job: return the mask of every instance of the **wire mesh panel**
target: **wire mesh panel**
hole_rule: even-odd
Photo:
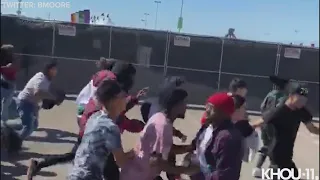
[[[117,59],[124,60],[133,63],[147,65],[145,66],[154,65],[158,65],[163,66],[164,63],[167,39],[167,32],[142,30],[122,28],[116,27],[112,27],[111,52],[111,57]]]
[[[319,117],[319,84],[313,84],[310,83],[308,84],[307,85],[309,91],[308,100],[308,105],[307,105],[309,110],[311,111],[314,117]]]
[[[279,76],[285,78],[298,80],[302,81],[319,82],[319,49],[311,48],[304,48],[291,46],[287,46],[283,45],[281,49],[281,56],[279,66]],[[299,56],[301,57],[293,58],[294,55]],[[297,53],[294,49],[298,50]],[[299,54],[299,49],[300,51],[300,55]]]
[[[168,52],[168,66],[186,68],[203,70],[214,71],[219,71],[219,67],[220,63],[222,42],[220,38],[212,37],[205,37],[189,35],[183,35],[174,33],[170,33],[170,42]],[[178,41],[187,41],[190,40],[190,45],[184,45]],[[181,40],[181,36],[188,39]]]
[[[81,91],[84,86],[88,84],[94,73],[98,71],[97,67],[96,66],[95,61],[89,60],[78,59],[78,60],[73,59],[57,58],[56,59],[58,63],[58,71],[57,76],[54,80],[53,84],[58,87],[65,90],[68,94],[77,94]]]
[[[188,91],[189,96],[188,97],[188,103],[193,104],[204,105],[206,99],[217,90],[218,74],[219,73],[211,73],[205,72],[180,69],[168,67],[167,72],[167,76],[181,76],[185,78],[186,79],[186,83],[181,87],[184,88]]]
[[[109,57],[110,32],[110,27],[106,26],[100,26],[84,24],[60,23],[56,25],[55,30],[55,46],[54,50],[55,54],[53,55],[60,57],[76,58],[87,59],[97,59],[102,56],[105,57]],[[60,32],[64,26],[71,27],[75,26],[75,35],[61,35],[62,33]]]
[[[157,67],[151,66],[149,67],[137,65],[135,66],[137,71],[135,79],[134,87],[132,89],[130,93],[135,93],[139,90],[145,87],[149,87],[148,97],[150,97],[155,96],[158,91],[159,87],[163,82],[164,80],[163,71],[163,67]]]
[[[260,105],[267,94],[268,92],[272,90],[272,84],[269,80],[268,78],[257,77],[251,76],[242,76],[231,74],[226,74],[222,73],[220,83],[221,91],[228,91],[229,84],[233,78],[237,77],[243,79],[248,85],[247,107],[247,109],[256,111],[260,111]]]
[[[21,17],[22,18],[7,16],[1,16],[1,44],[11,44],[15,46],[15,52],[20,53],[28,54],[45,55],[51,55],[52,46],[53,28],[52,23],[48,22],[40,21],[34,19]]]
[[[274,44],[269,44],[258,42],[239,40],[225,39],[224,43],[222,64],[221,71],[225,72],[229,72],[242,74],[246,74],[268,76],[273,75],[275,70],[277,50],[278,45]]]

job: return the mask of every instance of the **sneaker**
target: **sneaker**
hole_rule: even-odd
[[[254,168],[253,173],[252,171],[252,176],[256,178],[261,178],[262,176],[262,172],[261,168]]]
[[[35,176],[38,170],[37,166],[38,164],[38,162],[37,161],[32,159],[31,161],[30,159],[30,161],[27,173],[27,178],[28,180],[32,180],[33,178],[33,176]]]

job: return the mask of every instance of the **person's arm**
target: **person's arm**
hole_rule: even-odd
[[[136,105],[139,103],[137,102],[139,102],[137,97],[135,96],[128,96],[127,99],[127,103],[125,112],[129,111],[131,109]]]
[[[264,120],[262,118],[258,118],[260,119],[252,121],[249,122],[253,129],[254,128],[255,129],[260,127],[264,124]]]
[[[45,78],[46,77],[40,77],[35,80],[38,82],[35,82],[35,88],[34,86],[35,92],[35,96],[37,96],[41,98],[41,99],[45,99],[56,100],[56,97],[52,94],[49,92],[50,81],[49,83]]]
[[[241,159],[240,154],[242,146],[241,139],[236,137],[232,137],[232,135],[228,134],[226,134],[221,137],[217,137],[218,142],[217,143],[218,148],[216,160],[214,170],[209,176],[209,179],[214,180],[229,180],[234,179],[234,177],[237,172],[239,167],[238,163],[241,164]]]
[[[173,136],[177,137],[182,140],[185,141],[187,137],[180,131],[177,129],[173,127]]]
[[[123,120],[120,126],[122,127],[120,128],[124,128],[122,129],[132,133],[138,133],[142,131],[144,127],[145,124],[141,121],[136,119],[129,119],[125,116],[123,114]]]
[[[116,163],[119,167],[120,168],[124,166],[127,162],[133,155],[133,152],[129,151],[131,152],[125,153],[123,150],[122,145],[120,132],[119,128],[115,126],[116,127],[111,127],[110,130],[107,131],[105,136],[106,138],[105,142],[106,144],[107,149],[110,149],[115,159]]]
[[[170,152],[174,154],[183,154],[189,152],[191,152],[193,150],[193,146],[191,145],[177,145],[173,144],[171,148],[171,151]]]
[[[301,121],[303,122],[310,133],[314,134],[319,135],[319,127],[317,127],[312,123],[312,119],[313,117],[309,111],[305,108],[303,108],[302,110],[301,108],[302,117]]]

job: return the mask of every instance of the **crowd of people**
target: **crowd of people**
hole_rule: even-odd
[[[28,180],[32,179],[43,168],[62,163],[72,162],[72,168],[67,178],[69,180],[127,180],[131,179],[150,180],[161,180],[160,172],[165,172],[168,179],[173,180],[181,179],[180,174],[187,174],[191,180],[239,180],[242,162],[248,162],[253,160],[252,154],[259,152],[258,161],[253,173],[254,177],[261,177],[261,167],[267,157],[270,157],[270,168],[292,168],[297,169],[293,161],[293,148],[299,126],[302,121],[309,131],[315,134],[319,134],[319,130],[312,122],[312,116],[306,107],[308,92],[304,85],[275,77],[269,78],[278,88],[270,92],[261,104],[262,118],[257,121],[250,121],[246,111],[246,96],[248,92],[248,85],[243,79],[235,78],[231,81],[228,92],[221,92],[213,93],[205,102],[205,111],[200,121],[201,127],[190,144],[182,145],[173,144],[173,136],[179,137],[183,142],[188,138],[182,132],[175,128],[173,124],[176,119],[184,119],[185,115],[188,92],[182,86],[185,80],[181,77],[167,77],[155,96],[147,98],[140,107],[142,120],[132,119],[126,116],[126,112],[139,103],[139,99],[148,93],[148,88],[144,88],[135,95],[128,95],[134,84],[136,69],[132,64],[111,59],[101,58],[97,64],[99,69],[81,91],[76,101],[78,108],[76,123],[79,127],[78,141],[69,153],[49,156],[40,161],[32,159],[27,172]],[[29,137],[38,126],[38,115],[40,109],[50,109],[61,104],[65,97],[65,93],[57,88],[53,88],[51,83],[57,73],[57,61],[52,61],[46,64],[42,71],[37,73],[30,79],[14,101],[17,105],[17,110],[21,124],[19,128],[10,126],[8,113],[15,89],[15,83],[18,67],[13,54],[13,45],[2,45],[1,50],[1,145],[10,153],[20,151],[24,140]],[[131,132],[140,134],[135,147],[129,151],[124,151],[121,139],[121,135],[125,130]],[[179,154],[186,154],[182,164],[177,166],[175,157]],[[259,150],[259,138],[256,128],[261,128],[262,132],[263,147]]]

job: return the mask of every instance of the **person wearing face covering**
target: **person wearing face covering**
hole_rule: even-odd
[[[222,92],[214,94],[208,98],[206,105],[206,120],[197,134],[195,139],[192,143],[195,147],[196,150],[197,162],[200,165],[201,173],[190,177],[193,180],[238,180],[240,177],[240,173],[243,154],[242,149],[242,138],[241,134],[231,121],[231,117],[235,110],[235,106],[233,98],[229,94]]]

